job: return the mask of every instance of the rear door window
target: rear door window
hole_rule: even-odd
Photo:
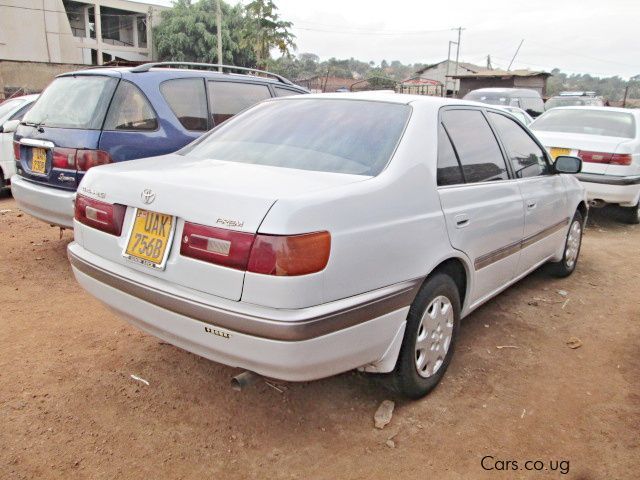
[[[170,107],[184,128],[193,131],[206,131],[208,128],[208,114],[204,80],[201,78],[185,78],[165,81],[160,85],[160,91]]]
[[[480,110],[455,110],[447,110],[442,113],[442,121],[453,143],[462,167],[463,173],[467,183],[473,183],[509,179],[505,162],[496,139],[487,121]]]
[[[24,117],[23,122],[50,127],[87,129],[100,129],[115,88],[118,83],[118,79],[112,77],[95,75],[79,75],[73,76],[58,77],[46,88],[33,107]]]
[[[117,89],[107,115],[104,130],[141,130],[145,131],[158,129],[158,123],[156,115],[148,100],[136,85],[127,81],[121,81]]]
[[[243,110],[263,100],[271,97],[268,86],[264,85],[249,83],[208,81],[208,89],[211,115],[212,115],[213,124],[217,125]]]
[[[514,171],[517,178],[533,177],[550,173],[550,167],[547,162],[545,155],[541,148],[536,144],[520,125],[503,115],[490,112],[488,114],[502,140]]]

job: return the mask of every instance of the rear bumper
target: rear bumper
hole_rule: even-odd
[[[73,228],[73,223],[75,192],[61,190],[39,185],[28,181],[18,175],[14,175],[11,179],[11,186],[12,194],[20,209],[38,219],[50,224],[56,225],[68,228]]]
[[[637,204],[640,197],[640,175],[628,176],[617,176],[597,174],[582,173],[575,176],[584,186],[589,200],[602,200],[608,203],[620,204],[624,206],[632,206]]]
[[[361,367],[370,371],[383,372],[393,370],[403,336],[409,306],[419,285],[419,281],[408,282],[354,297],[309,308],[290,310],[261,307],[182,290],[178,291],[167,282],[150,278],[92,254],[76,243],[72,243],[67,250],[76,279],[84,288],[139,328],[179,347],[223,364],[243,368],[270,377],[291,381],[302,381],[318,379]],[[146,279],[144,285],[137,277]]]

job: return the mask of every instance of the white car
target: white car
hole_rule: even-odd
[[[0,188],[9,186],[11,177],[15,174],[15,162],[13,142],[13,135],[20,121],[25,114],[31,107],[39,95],[26,95],[6,100],[0,104]]]
[[[579,172],[580,159],[565,157],[552,165],[542,145],[511,116],[488,105],[424,96],[346,93],[292,97],[266,101],[240,114],[175,154],[92,168],[81,181],[75,206],[74,241],[67,250],[77,280],[87,290],[139,328],[187,350],[222,363],[288,381],[307,381],[355,369],[386,374],[396,389],[409,397],[421,397],[437,384],[449,364],[461,317],[548,261],[558,275],[569,275],[576,267],[587,206],[583,188],[573,176],[558,174]]]
[[[544,113],[529,126],[554,158],[559,155],[571,155],[580,157],[583,161],[583,172],[576,177],[585,185],[588,198],[594,208],[608,203],[621,205],[628,223],[640,223],[640,110],[605,107],[557,107]]]

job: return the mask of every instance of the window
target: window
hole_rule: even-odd
[[[517,123],[503,115],[489,112],[489,116],[502,140],[514,171],[517,178],[522,178],[531,177],[548,174],[550,170],[543,151]]]
[[[243,110],[271,96],[267,86],[258,84],[233,82],[219,82],[209,81],[208,86],[210,109],[214,125],[217,125]]]
[[[452,185],[464,183],[464,180],[461,168],[449,138],[443,126],[439,124],[438,133],[438,148],[437,171],[437,184],[440,186]]]
[[[508,179],[506,164],[492,130],[480,110],[444,110],[442,117],[444,125],[455,147],[463,172],[464,177],[467,183],[472,183]]]
[[[164,81],[160,87],[160,91],[173,112],[181,123],[187,130],[198,131],[206,131],[208,128],[207,115],[208,117],[207,104],[203,78],[187,78]]]
[[[302,92],[297,91],[285,88],[278,87],[274,87],[275,92],[277,97],[282,97],[301,94]]]
[[[50,127],[88,129],[100,129],[104,120],[105,114],[118,82],[117,78],[99,75],[77,75],[71,76],[58,77],[46,88],[32,108],[26,114],[22,121]]]
[[[117,89],[108,112],[104,129],[107,130],[154,130],[158,128],[158,122],[154,111],[146,98],[139,89],[132,83],[125,81],[121,81]]]
[[[296,98],[264,103],[224,124],[199,141],[183,149],[181,153],[196,159],[213,159],[225,161],[313,171],[375,176],[385,168],[400,140],[411,111],[408,105],[376,101],[325,99],[309,99],[302,96]]]

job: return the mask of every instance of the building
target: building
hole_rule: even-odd
[[[89,65],[100,65],[112,61],[146,62],[154,59],[152,27],[160,21],[160,13],[165,7],[124,0],[3,0],[0,4],[0,100],[14,94],[40,92],[55,75]]]
[[[160,12],[164,7],[123,0],[4,0],[0,6],[0,60],[7,60],[72,64],[99,65],[111,60],[148,61],[153,60],[153,49],[151,29],[159,20]]]
[[[546,97],[546,86],[547,80],[551,75],[550,73],[541,71],[519,70],[508,71],[502,70],[485,70],[476,72],[460,74],[454,77],[461,82],[457,97],[461,98],[469,92],[476,89],[492,87],[507,88],[525,88],[538,91],[542,97]]]
[[[484,70],[484,68],[467,62],[459,62],[456,70],[456,62],[452,60],[445,60],[438,63],[428,65],[420,70],[416,71],[416,77],[411,77],[414,82],[418,82],[416,78],[433,81],[433,85],[441,84],[445,87],[447,96],[453,96],[459,91],[459,81],[452,78],[456,75],[465,74],[472,74]]]

